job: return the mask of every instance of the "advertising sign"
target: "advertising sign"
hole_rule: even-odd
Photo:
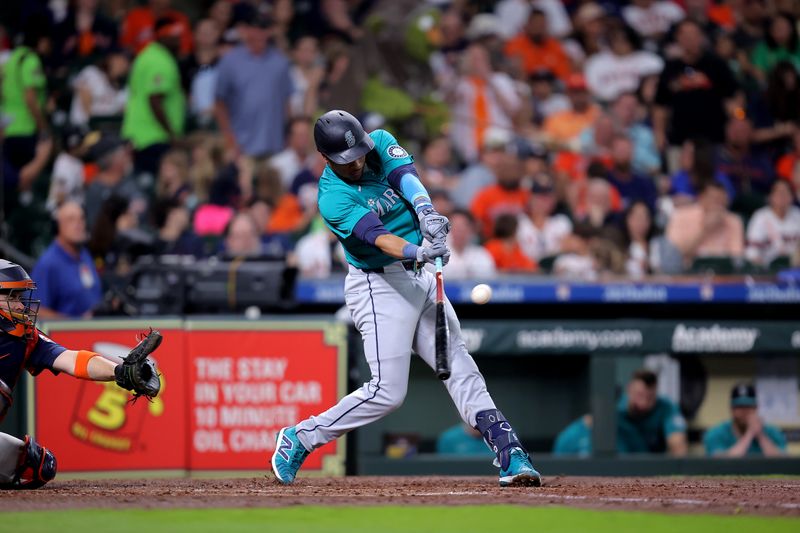
[[[60,472],[147,469],[185,469],[188,410],[186,404],[184,332],[176,320],[171,323],[151,324],[162,332],[164,339],[154,357],[161,374],[162,386],[161,394],[151,402],[143,398],[132,404],[132,393],[118,387],[113,381],[102,383],[77,379],[67,375],[54,376],[46,370],[35,379],[35,433],[38,440],[56,454]],[[69,349],[85,349],[108,355],[124,356],[137,344],[136,335],[146,329],[145,323],[93,322],[53,324],[47,330],[54,341]]]

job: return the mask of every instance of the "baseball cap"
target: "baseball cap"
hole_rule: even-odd
[[[568,76],[565,86],[567,90],[587,90],[587,83],[585,78],[583,74],[577,73],[573,73]]]
[[[107,155],[111,153],[118,148],[125,145],[126,141],[120,138],[116,135],[112,133],[94,131],[85,135],[81,146],[81,150],[86,160],[90,162],[95,162]]]
[[[471,40],[475,40],[487,37],[498,36],[502,36],[501,28],[501,22],[496,15],[488,13],[482,13],[474,16],[472,19],[466,32],[466,37]]]
[[[255,7],[245,3],[243,3],[239,12],[234,12],[234,20],[238,20],[249,26],[261,28],[268,28],[272,26],[273,20],[266,11]]]
[[[740,383],[735,385],[731,391],[731,407],[757,407],[757,397],[755,388],[752,384],[746,383]]]
[[[513,139],[509,131],[508,130],[496,127],[491,127],[485,131],[483,138],[482,148],[486,150],[499,149],[508,149]]]
[[[533,71],[529,76],[529,82],[555,82],[555,75],[550,69],[541,67]]]
[[[539,173],[534,176],[532,183],[531,192],[534,194],[551,194],[554,190],[554,185],[553,178],[549,174],[543,173]]]

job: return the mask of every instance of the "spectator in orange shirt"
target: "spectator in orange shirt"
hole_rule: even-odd
[[[580,134],[587,128],[593,125],[602,112],[599,107],[593,103],[587,88],[587,82],[582,74],[571,74],[566,81],[567,95],[571,104],[571,110],[561,111],[550,115],[545,122],[543,128],[544,132],[551,142],[559,144],[574,146],[577,150]]]
[[[490,238],[494,233],[494,222],[500,216],[506,214],[517,216],[525,212],[529,203],[530,191],[521,187],[522,170],[520,160],[509,153],[499,166],[497,176],[497,183],[481,190],[474,199],[470,209],[481,227],[482,233],[485,238]]]
[[[728,196],[723,185],[715,181],[710,181],[701,189],[697,203],[677,208],[671,217],[666,229],[666,237],[681,253],[687,266],[699,257],[720,256],[739,258],[744,256],[744,228],[740,218],[727,210]]]
[[[519,61],[526,74],[531,75],[538,69],[548,69],[561,79],[565,81],[571,70],[569,58],[558,40],[549,36],[547,29],[547,19],[545,13],[539,9],[533,8],[527,22],[521,33],[507,42],[504,51],[506,56]]]
[[[171,8],[171,0],[148,0],[147,5],[131,9],[123,22],[120,40],[121,44],[138,54],[146,45],[153,41],[155,37],[154,32],[155,22],[162,17],[169,17],[178,22],[183,28],[181,39],[179,55],[185,56],[192,52],[192,29],[188,18],[181,12]]]
[[[793,144],[794,148],[791,152],[787,153],[778,159],[776,166],[776,172],[780,178],[790,181],[792,180],[792,173],[798,161],[800,161],[800,128],[796,128],[793,137]]]
[[[517,217],[511,214],[501,214],[494,225],[493,238],[486,242],[484,246],[494,260],[498,271],[503,272],[531,273],[538,270],[538,266],[534,261],[524,254],[516,237],[518,222]]]

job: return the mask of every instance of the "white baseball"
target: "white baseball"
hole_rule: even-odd
[[[471,291],[471,298],[472,302],[479,305],[486,304],[491,299],[492,295],[492,290],[490,286],[486,284],[477,284]]]
[[[250,306],[245,309],[245,317],[250,320],[255,320],[259,319],[261,315],[261,311],[259,307],[255,306]]]

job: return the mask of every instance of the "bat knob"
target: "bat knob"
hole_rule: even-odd
[[[436,374],[439,380],[444,381],[450,378],[450,371],[446,370],[437,370]]]

